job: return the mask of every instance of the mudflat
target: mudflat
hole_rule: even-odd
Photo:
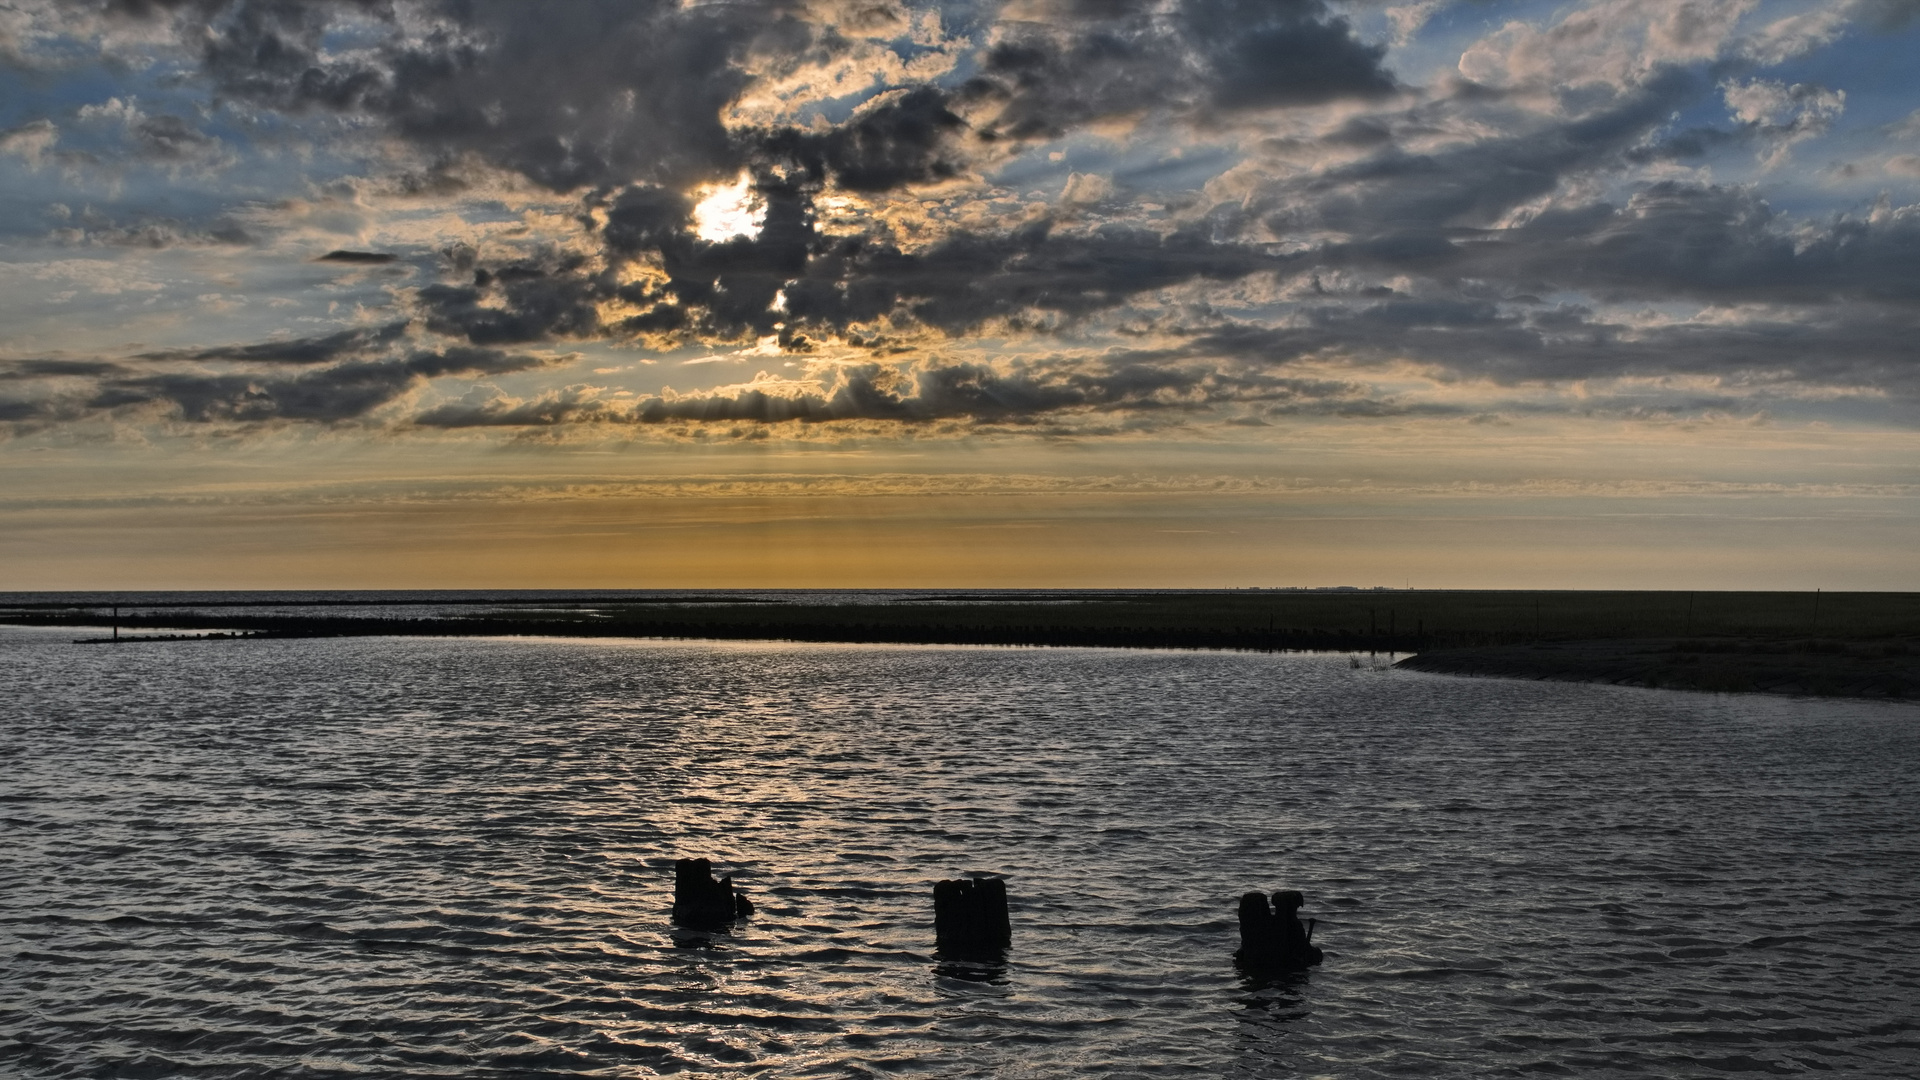
[[[1441,674],[1614,684],[1684,690],[1881,698],[1920,698],[1920,645],[1904,640],[1853,642],[1834,640],[1733,639],[1599,639],[1456,647],[1421,652],[1396,664],[1401,668]]]

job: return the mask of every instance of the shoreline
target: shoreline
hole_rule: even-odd
[[[1317,591],[1124,592],[1080,590],[921,593],[791,592],[547,593],[75,594],[10,594],[0,606],[0,623],[82,629],[131,641],[372,636],[550,637],[971,646],[1033,646],[1371,654],[1377,667],[1399,653],[1399,667],[1436,674],[1602,683],[1705,692],[1739,692],[1920,700],[1920,594],[1568,592],[1337,589]]]
[[[1889,700],[1920,700],[1920,653],[1903,642],[1846,642],[1823,640],[1706,639],[1605,639],[1431,649],[1396,663],[1397,668],[1453,676],[1620,685],[1704,693],[1748,693]]]
[[[1037,647],[1260,652],[1306,652],[1348,656],[1408,654],[1390,667],[1443,676],[1618,685],[1701,693],[1735,693],[1920,701],[1920,651],[1904,641],[1851,643],[1831,640],[1701,639],[1680,640],[1618,639],[1551,641],[1497,645],[1441,645],[1332,633],[1177,631],[1110,628],[799,627],[608,624],[586,626],[535,620],[391,619],[259,620],[247,629],[174,633],[135,632],[118,637],[75,638],[75,645],[123,645],[196,641],[291,640],[351,637],[429,637],[597,639],[974,647]],[[265,626],[269,622],[295,622],[301,625]]]
[[[1074,647],[1240,651],[1411,654],[1423,646],[1413,635],[1370,634],[1345,630],[1033,625],[990,626],[959,623],[848,623],[831,621],[701,622],[690,620],[610,620],[602,622],[495,618],[188,618],[178,617],[121,622],[128,631],[117,643],[194,640],[295,639],[385,636],[410,637],[491,637],[616,638],[727,641],[786,641],[795,643]],[[0,624],[52,627],[83,626],[98,630],[107,624],[98,620],[78,622],[0,617]],[[114,644],[112,637],[77,638],[75,644]]]

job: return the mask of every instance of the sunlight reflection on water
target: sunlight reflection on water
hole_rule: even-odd
[[[0,628],[4,816],[0,1063],[21,1076],[380,1076],[726,1074],[1502,1076],[1533,1072],[1912,1075],[1920,911],[1912,886],[1920,829],[1920,708],[1433,677],[1351,666],[1345,656],[609,641],[344,639],[71,647],[62,634]],[[1016,940],[1001,971],[942,969],[932,954],[930,882],[969,869],[1009,874]],[[1239,892],[1303,888],[1328,961],[1310,974],[1256,985],[1231,967]],[[729,937],[668,927],[673,858],[709,855],[752,893],[759,913]]]

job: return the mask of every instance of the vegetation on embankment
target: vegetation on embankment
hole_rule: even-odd
[[[1327,650],[1420,653],[1406,666],[1435,672],[1634,683],[1678,688],[1920,696],[1920,593],[1859,593],[1582,591],[1238,590],[1231,591],[842,594],[831,604],[805,594],[759,595],[712,593],[528,598],[507,593],[452,601],[360,594],[297,604],[195,599],[174,603],[149,596],[118,611],[122,631],[217,630],[281,637],[521,635],[789,640],[831,642]],[[0,611],[2,622],[100,627],[115,599],[103,593],[87,603],[38,603],[18,597]]]
[[[1066,590],[1046,593],[853,595],[851,602],[746,601],[708,592],[642,599],[597,597],[519,599],[509,592],[457,605],[431,600],[394,601],[363,593],[361,599],[302,604],[295,615],[286,603],[148,602],[122,607],[122,625],[334,633],[421,633],[520,633],[823,638],[838,630],[862,633],[864,640],[895,632],[917,641],[946,630],[994,639],[1027,632],[1151,639],[1157,636],[1298,637],[1406,643],[1428,648],[1554,640],[1700,637],[1808,638],[1860,641],[1920,635],[1920,593],[1688,592],[1610,591],[1279,590],[1098,592]],[[92,603],[38,604],[16,600],[0,609],[0,621],[100,626],[114,599],[102,594]],[[379,615],[354,611],[354,606],[382,609]]]

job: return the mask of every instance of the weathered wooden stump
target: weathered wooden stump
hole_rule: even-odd
[[[1310,943],[1309,935],[1295,914],[1305,901],[1299,891],[1286,890],[1273,893],[1271,906],[1266,895],[1257,891],[1243,894],[1238,909],[1241,934],[1241,947],[1235,954],[1235,960],[1245,968],[1256,970],[1300,970],[1321,964],[1324,952]]]
[[[716,880],[712,877],[710,860],[704,858],[688,859],[676,860],[675,896],[672,913],[673,922],[684,926],[702,929],[716,929],[752,913],[754,907],[744,894],[736,891],[729,876]]]
[[[1012,939],[1005,881],[997,878],[965,878],[937,882],[934,887],[937,949],[949,956],[989,956],[1004,950]]]

